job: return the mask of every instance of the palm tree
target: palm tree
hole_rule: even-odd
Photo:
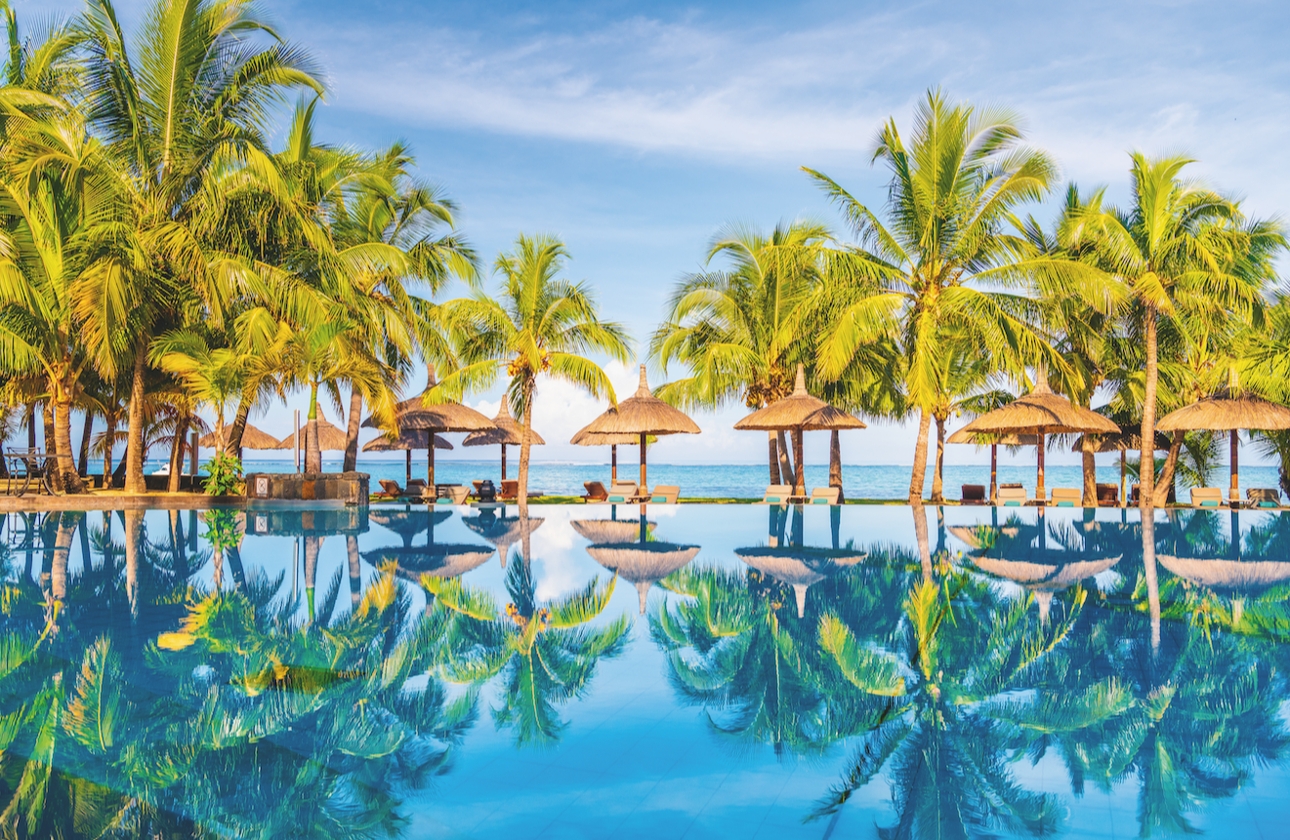
[[[1094,267],[1040,252],[1008,228],[1013,208],[1048,194],[1057,171],[1049,156],[1022,145],[1023,133],[1015,116],[1005,111],[952,104],[935,89],[916,108],[913,138],[908,145],[892,119],[880,130],[873,158],[883,160],[891,170],[887,224],[832,179],[814,170],[805,170],[840,207],[859,242],[839,251],[830,272],[835,302],[831,326],[818,347],[818,370],[824,379],[840,378],[862,347],[891,339],[899,346],[905,401],[921,413],[909,493],[911,502],[922,498],[929,432],[939,394],[937,370],[943,370],[949,337],[966,337],[1002,369],[1021,379],[1027,362],[1059,369],[1062,363],[1031,326],[1035,315],[1031,298],[999,289],[1023,287],[1037,280],[1065,283],[1070,294],[1084,296],[1094,305],[1107,305],[1101,275]]]
[[[1194,161],[1179,155],[1152,158],[1137,152],[1131,154],[1132,204],[1127,210],[1105,210],[1095,205],[1069,219],[1068,235],[1072,244],[1096,247],[1104,263],[1121,279],[1131,299],[1130,329],[1141,339],[1145,355],[1142,406],[1142,464],[1152,464],[1160,371],[1158,333],[1161,318],[1174,319],[1186,307],[1219,308],[1238,317],[1249,318],[1260,308],[1262,284],[1271,272],[1270,257],[1287,242],[1279,223],[1244,219],[1236,202],[1202,185],[1181,179],[1181,172]],[[1162,505],[1169,486],[1155,487],[1154,470],[1141,471],[1142,506]]]
[[[730,260],[730,269],[691,274],[681,281],[671,296],[666,317],[653,336],[650,351],[666,371],[671,362],[682,362],[691,375],[672,381],[658,389],[659,397],[682,406],[713,408],[740,399],[747,408],[759,409],[787,396],[792,391],[795,365],[811,362],[808,322],[809,305],[818,282],[829,231],[821,225],[801,221],[777,226],[769,235],[750,229],[736,227],[720,233],[709,249],[708,262],[720,256]],[[779,484],[781,476],[794,474],[782,433],[768,432],[770,484]]]
[[[625,332],[619,323],[601,320],[592,294],[586,283],[572,283],[559,277],[568,255],[564,245],[552,237],[520,235],[513,250],[498,255],[494,269],[503,278],[500,290],[493,296],[481,289],[471,296],[444,303],[444,319],[452,333],[461,365],[427,394],[430,400],[438,394],[455,400],[468,390],[490,388],[504,369],[509,379],[506,398],[525,432],[532,428],[533,405],[539,374],[570,382],[596,397],[607,396],[612,405],[617,400],[605,370],[582,354],[596,351],[624,363],[629,357]],[[518,483],[520,518],[527,518],[527,487],[531,444],[527,433],[521,445]]]
[[[291,88],[323,91],[316,71],[305,51],[281,40],[248,0],[154,0],[132,45],[128,44],[111,0],[88,0],[80,25],[86,57],[84,94],[91,123],[127,172],[131,211],[111,245],[88,267],[77,305],[88,351],[108,378],[123,364],[132,368],[126,490],[142,491],[142,414],[148,342],[165,316],[181,326],[188,316],[221,324],[228,275],[209,270],[209,254],[193,230],[194,217],[206,198],[201,187],[213,173],[228,165],[271,171],[273,163],[265,151],[263,127],[274,104]],[[267,36],[268,44],[245,38],[253,33]]]

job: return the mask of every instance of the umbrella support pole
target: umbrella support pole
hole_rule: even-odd
[[[989,500],[992,505],[997,505],[998,498],[997,495],[998,488],[997,479],[997,443],[991,443],[991,464],[990,475]]]
[[[646,449],[646,433],[641,433],[639,437],[640,471],[640,481],[638,491],[642,496],[646,494],[647,482]]]
[[[611,484],[617,482],[617,469],[618,465],[617,452],[617,445],[613,444],[611,447]]]
[[[507,446],[504,442],[501,446],[501,481],[504,482],[507,480]]]
[[[412,474],[411,462],[412,463],[411,447],[408,447],[405,451],[405,485],[411,482]]]
[[[1234,509],[1238,507],[1240,502],[1239,492],[1238,459],[1239,442],[1238,431],[1234,429],[1230,433],[1230,505]]]
[[[427,482],[430,493],[434,494],[435,474],[435,455],[433,443],[433,429],[430,433],[430,437],[428,449],[428,461]]]
[[[1045,503],[1046,499],[1045,476],[1045,434],[1041,432],[1038,435],[1038,457],[1036,499],[1041,506]]]

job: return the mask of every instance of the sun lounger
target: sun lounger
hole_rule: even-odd
[[[390,480],[382,479],[378,481],[381,488],[380,496],[391,499],[397,499],[406,495],[404,490],[396,481]]]
[[[634,482],[616,482],[611,485],[607,495],[606,501],[611,504],[617,504],[630,503],[636,500],[638,487]]]
[[[1191,504],[1195,507],[1220,507],[1223,503],[1223,494],[1221,488],[1191,488]]]
[[[425,481],[420,479],[414,479],[409,481],[403,495],[406,497],[421,498],[427,495],[427,485]]]
[[[982,505],[986,503],[986,489],[984,485],[964,484],[961,490],[961,504],[966,505]]]
[[[792,488],[788,485],[769,485],[762,501],[763,504],[772,504],[783,505],[789,502],[792,495]]]
[[[603,502],[607,500],[609,493],[601,482],[597,481],[584,482],[584,487],[586,492],[583,498],[584,502]]]
[[[1028,500],[1026,492],[1023,487],[1001,486],[998,490],[997,498],[998,506],[1007,507],[1014,507],[1025,506]]]
[[[653,490],[648,495],[648,502],[652,504],[675,504],[679,495],[679,486],[660,485],[656,485]]]
[[[1117,485],[1113,484],[1096,484],[1097,502],[1099,506],[1109,506],[1114,507],[1119,505],[1119,489]]]
[[[810,504],[815,505],[835,505],[839,504],[840,492],[840,488],[834,487],[824,487],[820,488],[814,488],[810,500]]]
[[[1141,499],[1141,485],[1136,483],[1131,485],[1130,496],[1130,504],[1137,505]]]
[[[1053,488],[1051,492],[1051,505],[1059,507],[1078,507],[1082,506],[1082,494],[1079,489],[1071,488]]]
[[[438,505],[460,505],[465,504],[469,495],[469,489],[462,485],[452,485],[440,487],[435,502]]]
[[[518,480],[502,480],[498,495],[498,499],[508,501],[518,499]]]
[[[1247,503],[1250,508],[1277,508],[1281,506],[1281,495],[1279,490],[1271,488],[1247,488]]]

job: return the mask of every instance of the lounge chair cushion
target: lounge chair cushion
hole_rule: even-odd
[[[623,503],[627,501],[626,496],[612,494],[608,496],[607,501],[613,503]]]
[[[663,503],[667,503],[668,501],[667,497],[663,495],[655,495],[650,498],[650,502],[658,504]]]
[[[764,501],[768,503],[778,503],[782,501],[780,497],[776,496],[766,496]]]
[[[1219,507],[1219,502],[1211,500],[1205,500],[1200,502],[1200,507]]]

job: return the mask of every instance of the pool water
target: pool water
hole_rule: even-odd
[[[494,512],[397,506],[300,511],[9,514],[0,530],[6,581],[0,603],[0,814],[6,834],[28,837],[441,837],[445,838],[972,837],[1286,836],[1290,644],[1290,517],[1277,512],[1169,511],[1146,524],[1121,509],[683,506],[632,507],[556,506]]]

